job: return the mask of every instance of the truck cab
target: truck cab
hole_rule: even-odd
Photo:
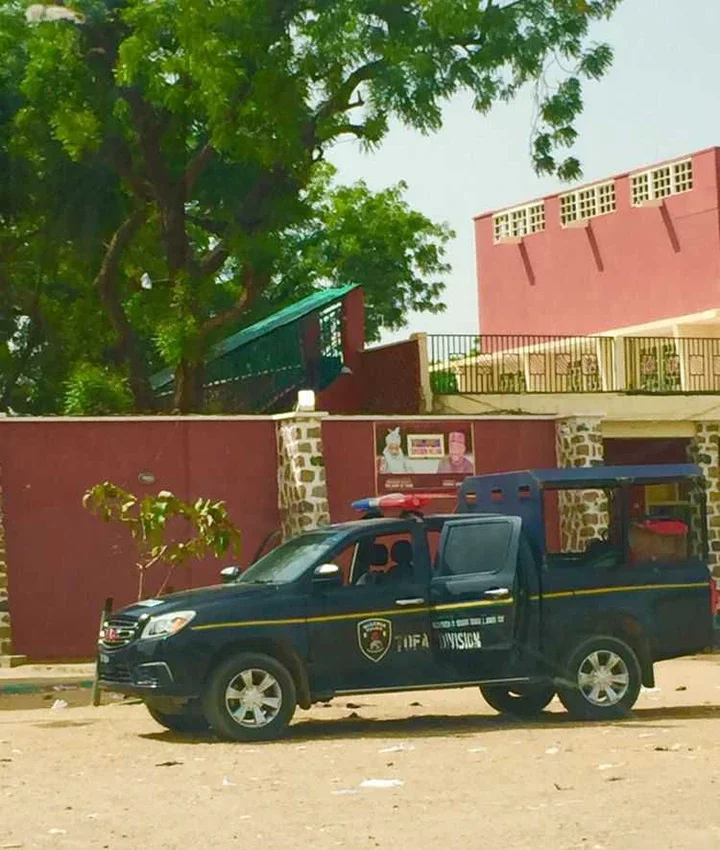
[[[461,485],[455,514],[423,514],[432,497],[405,493],[358,501],[359,519],[316,529],[284,542],[226,584],[140,602],[108,617],[99,640],[99,674],[103,688],[141,695],[156,720],[175,730],[211,725],[221,736],[237,740],[271,739],[283,733],[296,709],[339,695],[476,686],[495,709],[524,716],[542,711],[556,693],[570,712],[586,719],[614,718],[631,710],[642,684],[652,685],[654,662],[699,651],[712,644],[712,601],[704,517],[704,491],[697,467],[616,467],[518,472],[467,478]],[[688,483],[694,509],[689,519],[664,518],[665,526],[631,514],[631,488],[673,477]]]

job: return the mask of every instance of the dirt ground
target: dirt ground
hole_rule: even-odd
[[[643,691],[632,719],[608,725],[573,724],[555,701],[540,723],[513,722],[498,717],[473,689],[336,700],[331,706],[298,712],[287,740],[265,745],[227,744],[208,738],[181,738],[157,726],[141,705],[106,697],[103,707],[91,708],[88,691],[58,691],[42,695],[0,696],[0,744],[0,848],[90,848],[100,850],[186,848],[384,848],[418,850],[500,848],[507,850],[634,850],[720,848],[720,655],[658,664],[658,690]],[[362,787],[363,780],[398,780],[396,787]],[[49,708],[58,698],[69,706]]]

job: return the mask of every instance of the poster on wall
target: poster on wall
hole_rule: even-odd
[[[407,492],[454,493],[464,478],[475,473],[475,462],[473,445],[472,424],[468,422],[435,421],[426,423],[414,421],[401,422],[395,421],[376,422],[374,428],[376,487],[376,493]]]

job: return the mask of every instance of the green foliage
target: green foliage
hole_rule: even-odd
[[[163,563],[170,568],[158,592],[163,591],[174,568],[211,555],[217,558],[229,551],[240,554],[240,532],[230,519],[225,503],[199,498],[193,503],[184,502],[168,491],[160,491],[157,495],[137,496],[108,481],[90,488],[83,497],[83,506],[106,522],[118,522],[129,530],[137,548],[139,581],[138,598],[142,598],[145,572],[157,563]],[[183,526],[186,533],[184,537],[180,530]]]
[[[452,370],[446,369],[433,369],[430,373],[430,383],[433,394],[453,394],[457,393],[459,389],[457,376]]]
[[[377,341],[383,329],[396,330],[402,328],[409,311],[437,313],[446,308],[441,299],[445,288],[442,278],[451,268],[445,261],[446,244],[456,235],[446,224],[437,224],[409,207],[403,196],[407,187],[403,182],[375,194],[361,181],[350,186],[336,186],[332,181],[335,171],[331,166],[325,166],[318,174],[306,193],[311,213],[296,226],[285,233],[280,249],[278,272],[265,293],[265,299],[276,309],[310,293],[328,281],[338,284],[356,283],[362,286],[366,301],[366,324],[368,341]]]
[[[457,92],[470,91],[480,112],[515,96],[524,85],[536,86],[538,107],[533,153],[536,170],[577,178],[580,166],[569,150],[575,139],[574,122],[582,107],[581,81],[602,77],[613,58],[609,47],[587,43],[591,23],[611,15],[619,0],[525,0],[502,3],[472,0],[213,0],[72,0],[77,19],[27,22],[21,2],[6,2],[0,10],[0,232],[14,237],[12,251],[0,250],[0,284],[13,294],[9,304],[0,304],[0,363],[11,362],[10,377],[2,395],[25,410],[37,410],[53,396],[58,407],[63,385],[79,361],[126,370],[136,410],[148,405],[148,377],[161,365],[172,365],[184,376],[176,403],[183,412],[198,408],[197,380],[210,344],[271,305],[297,299],[310,288],[352,280],[366,286],[371,337],[401,326],[408,310],[439,311],[449,230],[406,206],[402,184],[374,194],[362,183],[349,187],[334,186],[322,158],[338,140],[355,138],[369,149],[381,144],[393,119],[427,134],[441,127],[443,104]],[[24,324],[34,330],[31,344],[19,347],[12,341]],[[52,380],[43,377],[43,358],[52,365]],[[140,278],[147,272],[153,289],[141,289]]]
[[[132,411],[133,400],[127,379],[105,368],[88,364],[81,364],[73,371],[65,393],[64,414],[73,416],[92,415],[96,416],[128,413]]]

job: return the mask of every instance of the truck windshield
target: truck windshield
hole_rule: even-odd
[[[335,531],[319,531],[301,535],[287,541],[264,556],[244,572],[237,581],[238,583],[263,584],[282,584],[291,582],[297,579],[315,562],[321,562],[324,552],[329,552],[342,536]]]

